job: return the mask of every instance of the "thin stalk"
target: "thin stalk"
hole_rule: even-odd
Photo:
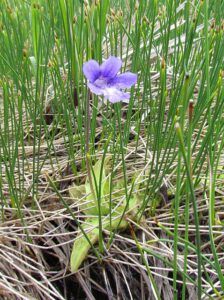
[[[95,203],[96,201],[96,197],[93,185],[92,177],[91,172],[91,166],[90,164],[91,160],[89,151],[90,147],[89,148],[90,136],[90,122],[91,118],[90,111],[90,93],[88,90],[88,95],[86,99],[86,116],[85,120],[86,122],[85,127],[86,151],[86,162],[87,174],[89,181],[92,194],[94,198]]]
[[[197,278],[198,288],[197,292],[198,296],[198,300],[202,299],[201,298],[202,290],[202,280],[201,276],[202,274],[201,270],[202,262],[200,247],[201,247],[201,241],[200,236],[199,221],[197,205],[197,200],[194,191],[194,187],[193,182],[191,176],[191,171],[190,167],[188,163],[188,159],[186,154],[185,149],[182,131],[180,126],[179,123],[176,123],[176,129],[177,135],[180,145],[180,150],[183,156],[185,164],[190,191],[193,204],[194,216],[196,231],[196,243],[197,247],[198,271]]]
[[[188,155],[187,153],[188,160],[188,164],[190,167],[191,179],[192,181],[192,152],[191,148],[192,130],[193,104],[193,100],[190,100],[188,110],[189,129],[188,132],[187,137]],[[189,184],[187,181],[186,188],[186,192],[185,211],[184,210],[185,218],[185,241],[189,241],[189,234],[188,230],[189,226],[189,207],[190,193]],[[187,274],[187,263],[188,249],[188,245],[189,244],[185,243],[184,254],[184,269],[183,274]],[[182,300],[186,300],[186,276],[184,276],[183,279],[182,298]]]
[[[134,231],[134,230],[130,223],[130,227],[132,238],[135,240],[136,244],[136,245],[141,256],[141,258],[146,268],[150,282],[151,282],[151,287],[153,291],[153,294],[156,300],[161,300],[160,294],[156,283],[151,272],[147,259],[145,258],[144,251],[144,247],[143,249],[140,243],[139,243]]]

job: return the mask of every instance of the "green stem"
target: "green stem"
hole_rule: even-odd
[[[90,122],[91,118],[90,111],[90,92],[88,92],[88,95],[86,103],[86,133],[85,131],[86,139],[86,161],[87,175],[89,180],[91,192],[95,203],[98,208],[99,216],[99,249],[102,254],[104,248],[103,245],[103,238],[102,225],[101,214],[101,210],[100,195],[98,198],[96,194],[97,192],[97,182],[92,168],[91,161],[91,157],[89,152],[90,146],[89,148],[90,134]],[[92,176],[91,171],[93,172],[95,186],[96,188],[96,193],[95,192],[93,184]]]
[[[90,136],[90,117],[91,119],[90,112],[90,92],[88,92],[88,96],[86,102],[86,124],[85,129],[86,145],[86,162],[87,174],[89,181],[92,194],[94,198],[95,203],[96,201],[95,192],[94,190],[92,178],[91,173],[91,160],[89,151],[90,147],[89,148]]]
[[[180,149],[182,153],[184,160],[188,179],[191,196],[193,204],[194,215],[196,232],[196,242],[197,248],[198,268],[198,300],[202,299],[201,298],[202,286],[201,269],[202,261],[200,249],[201,242],[200,240],[199,221],[197,205],[197,201],[195,196],[193,183],[191,177],[191,172],[190,167],[188,163],[188,159],[186,154],[185,149],[182,131],[180,126],[177,122],[175,126],[176,128],[177,136],[179,140],[180,145]]]

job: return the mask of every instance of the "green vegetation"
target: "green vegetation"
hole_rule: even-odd
[[[1,206],[0,225],[0,299],[99,299],[103,297],[111,299],[224,299],[223,239],[224,209],[224,4],[222,0],[187,1],[177,0],[94,0],[0,0],[0,202]],[[137,84],[131,88],[130,103],[112,103],[89,92],[82,69],[83,63],[91,59],[102,62],[111,55],[122,58],[122,72],[129,71],[138,74]],[[90,114],[89,148],[86,152],[86,126]],[[89,164],[93,187],[88,172]]]

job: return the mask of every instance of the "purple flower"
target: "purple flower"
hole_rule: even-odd
[[[136,83],[137,79],[137,75],[133,73],[128,72],[121,74],[117,74],[122,66],[122,62],[118,57],[111,56],[100,65],[94,60],[90,60],[83,65],[83,71],[85,76],[89,81],[88,86],[93,93],[97,95],[102,95],[111,102],[114,103],[121,101],[129,102],[130,94],[122,91],[122,89],[129,88]]]

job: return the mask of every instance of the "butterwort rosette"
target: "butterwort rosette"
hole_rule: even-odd
[[[106,99],[113,103],[119,102],[121,101],[128,102],[130,97],[130,93],[122,91],[127,88],[129,88],[137,82],[137,75],[133,73],[129,72],[118,74],[120,70],[122,65],[122,61],[118,57],[111,56],[100,65],[96,60],[90,60],[83,65],[83,71],[85,76],[88,80],[88,86],[92,93],[98,95],[102,95]]]

